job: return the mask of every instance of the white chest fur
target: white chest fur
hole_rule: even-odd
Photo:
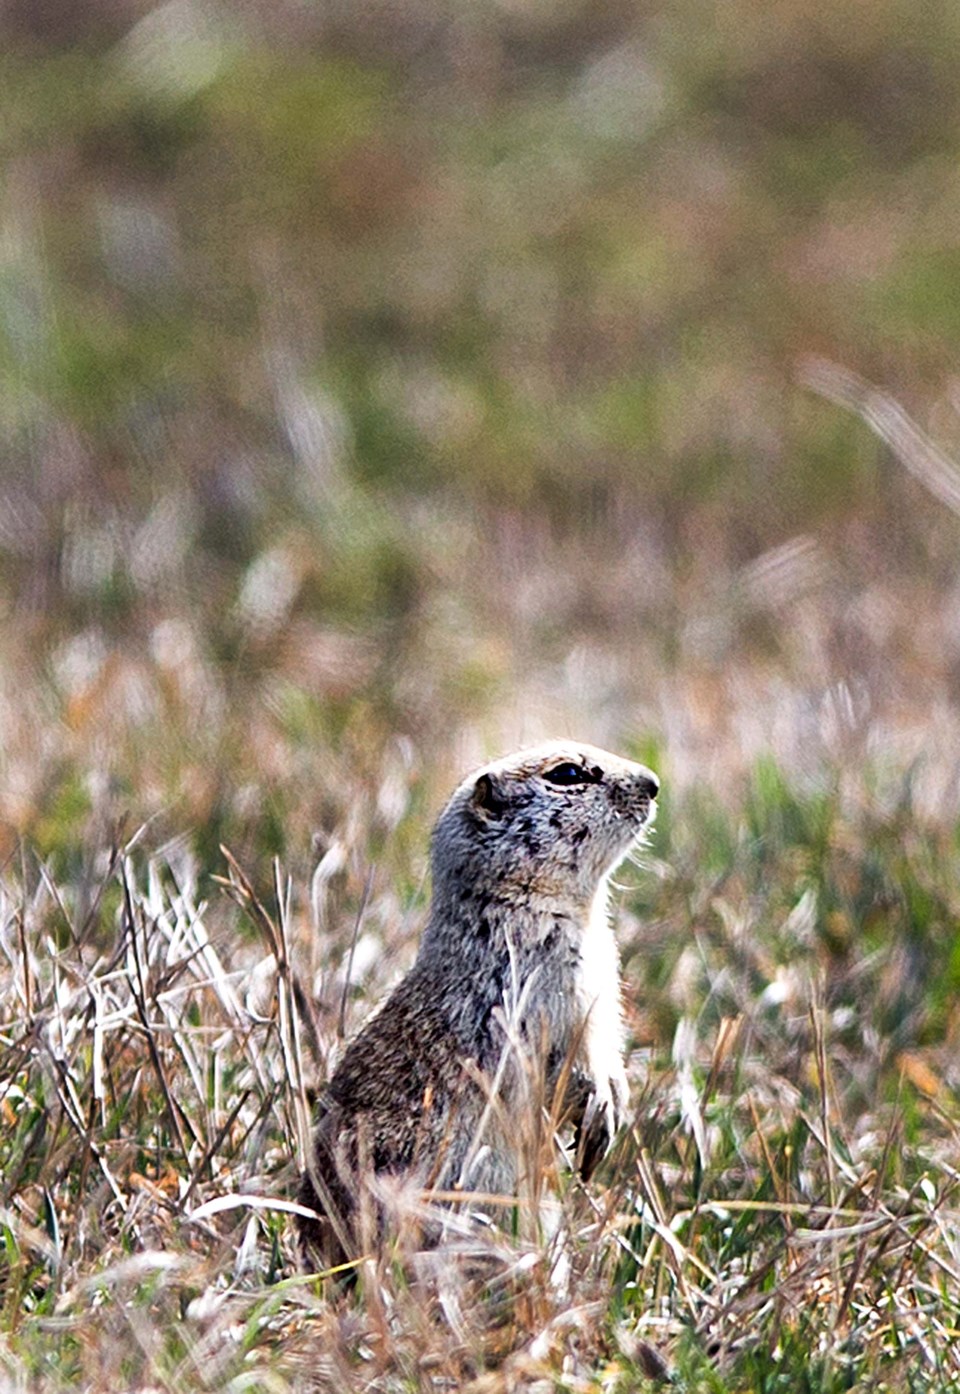
[[[627,1086],[623,1062],[623,1033],[619,957],[610,917],[608,884],[605,879],[598,889],[591,904],[581,950],[581,973],[578,988],[586,1023],[583,1040],[587,1069],[594,1083],[598,1105],[612,1110],[611,1122],[615,1127],[627,1099]]]

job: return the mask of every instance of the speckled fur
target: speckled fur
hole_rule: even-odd
[[[525,1098],[522,1074],[536,1060],[548,1103],[562,1079],[567,1116],[577,1129],[579,1170],[588,1176],[621,1122],[628,1094],[623,1064],[618,956],[608,913],[607,878],[651,821],[658,784],[651,771],[588,745],[560,740],[512,754],[473,773],[457,788],[437,822],[432,842],[432,906],[415,965],[350,1045],[320,1102],[312,1166],[303,1176],[299,1199],[323,1218],[299,1221],[302,1246],[308,1264],[331,1266],[358,1252],[357,1210],[366,1182],[375,1174],[408,1177],[422,1185],[512,1194],[517,1187],[517,1155],[486,1106],[493,1078],[506,1115]],[[573,787],[559,787],[544,777],[565,762],[581,767],[588,778]]]

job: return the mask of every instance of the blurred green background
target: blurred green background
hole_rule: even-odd
[[[932,452],[948,479],[960,440],[960,9],[895,0],[705,4],[698,0],[408,0],[379,3],[10,0],[0,18],[0,615],[0,819],[6,851],[24,834],[47,853],[104,834],[121,813],[256,857],[277,850],[301,866],[314,855],[312,834],[340,824],[363,795],[388,829],[411,781],[428,811],[469,763],[546,734],[573,734],[657,761],[669,794],[693,787],[729,800],[759,756],[770,754],[798,781],[911,778],[916,809],[932,817],[955,810],[960,763],[958,521],[924,477]],[[811,355],[881,386],[928,436],[892,451],[865,416],[809,388]]]

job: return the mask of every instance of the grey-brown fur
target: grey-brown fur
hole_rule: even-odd
[[[299,1220],[304,1255],[312,1265],[332,1266],[358,1253],[357,1205],[372,1176],[399,1175],[436,1188],[512,1194],[518,1182],[516,1157],[487,1106],[493,1079],[507,1115],[524,1097],[520,1072],[535,1059],[542,1073],[548,1103],[563,1079],[565,1104],[579,1136],[578,1165],[586,1175],[612,1139],[626,1105],[617,956],[607,912],[607,878],[650,821],[659,782],[649,770],[582,743],[558,741],[510,755],[473,773],[457,788],[437,822],[432,841],[432,906],[415,965],[348,1048],[320,1101],[312,1164],[302,1179],[299,1200],[322,1217]],[[571,770],[584,776],[570,783]]]

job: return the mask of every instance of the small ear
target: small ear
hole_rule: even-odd
[[[502,788],[492,774],[483,773],[477,779],[473,790],[472,803],[473,810],[486,821],[496,820],[502,817],[507,804],[503,797]]]

